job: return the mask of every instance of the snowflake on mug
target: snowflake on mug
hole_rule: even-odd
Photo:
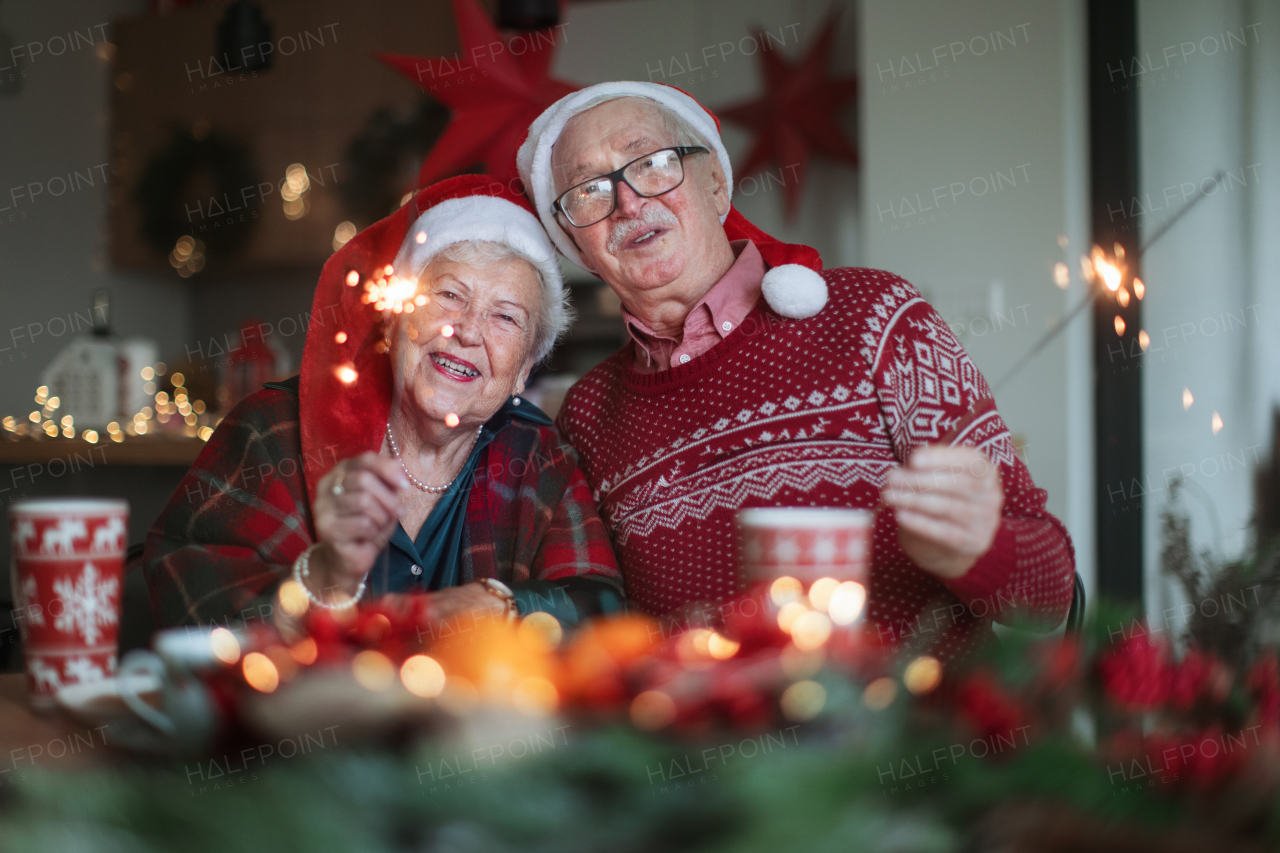
[[[101,579],[95,566],[91,563],[86,563],[80,577],[73,582],[70,578],[58,579],[53,585],[55,594],[60,598],[63,606],[61,614],[55,617],[55,626],[58,630],[79,633],[87,644],[94,645],[100,639],[101,627],[117,624],[119,617],[117,605],[119,582],[117,578]]]

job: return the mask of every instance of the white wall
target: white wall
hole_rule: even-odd
[[[117,16],[145,10],[145,0],[61,0],[57,3],[7,2],[0,4],[0,25],[18,45],[39,42],[44,46],[32,61],[20,61],[15,72],[10,56],[0,56],[0,74],[25,73],[21,94],[0,96],[0,403],[0,415],[22,416],[36,407],[32,400],[40,371],[73,336],[64,323],[69,314],[87,315],[91,291],[104,286],[112,289],[115,332],[124,335],[143,334],[159,340],[162,352],[178,350],[188,338],[189,302],[186,284],[175,278],[153,278],[112,272],[108,266],[105,221],[107,209],[103,164],[108,164],[108,64],[82,42],[90,34],[97,43],[110,34],[109,22]],[[94,176],[95,185],[51,195],[63,189],[58,179],[73,171]],[[72,30],[82,34],[78,50],[63,49],[62,42]],[[24,187],[38,183],[44,190],[31,189],[32,201]]]
[[[1182,202],[1184,193],[1222,168],[1228,172],[1227,181],[1206,198],[1147,253],[1143,263],[1148,290],[1143,320],[1153,339],[1152,350],[1141,358],[1146,442],[1144,460],[1150,498],[1144,502],[1149,613],[1165,609],[1177,599],[1159,574],[1159,514],[1167,499],[1167,481],[1180,474],[1190,475],[1181,503],[1191,514],[1194,543],[1229,558],[1246,547],[1253,500],[1252,469],[1267,453],[1270,408],[1280,404],[1280,210],[1274,187],[1280,178],[1280,4],[1272,0],[1141,0],[1139,7],[1139,50],[1146,72],[1127,77],[1139,92],[1143,211],[1127,208],[1145,241]],[[1210,421],[1215,410],[1222,417],[1223,428],[1215,436]],[[1195,403],[1184,411],[1183,388],[1191,390]]]
[[[1084,296],[1077,256],[1087,249],[1087,108],[1084,89],[1084,4],[1078,0],[952,0],[864,0],[861,18],[862,81],[862,263],[901,274],[920,288],[953,327],[977,364],[994,385],[1016,365],[1036,340]],[[1048,508],[1067,524],[1076,546],[1078,570],[1093,591],[1092,388],[1087,311],[996,394],[999,409],[1015,435],[1026,442],[1025,459],[1038,486],[1048,491]],[[1065,292],[1053,284],[1053,266],[1067,261],[1072,282]]]

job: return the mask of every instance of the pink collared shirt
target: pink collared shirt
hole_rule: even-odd
[[[623,307],[622,314],[625,325],[635,345],[634,370],[643,373],[656,373],[689,362],[709,350],[732,332],[748,315],[760,297],[762,282],[766,269],[759,251],[751,240],[738,240],[730,244],[737,257],[733,265],[690,311],[684,323],[681,338],[657,334]]]

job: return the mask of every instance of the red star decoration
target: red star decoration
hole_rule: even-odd
[[[798,206],[811,155],[816,153],[857,167],[859,155],[836,122],[838,113],[856,94],[856,77],[830,78],[827,68],[829,56],[835,40],[837,20],[833,14],[805,57],[792,64],[776,50],[760,50],[765,89],[761,97],[718,111],[723,117],[754,130],[755,138],[745,162],[738,172],[739,180],[757,174],[771,164],[776,165],[782,173],[787,218],[793,218]],[[765,44],[763,32],[756,32],[757,43]]]
[[[420,86],[424,92],[444,103],[452,112],[451,121],[422,164],[418,178],[419,189],[482,162],[486,173],[505,182],[516,178],[515,154],[533,120],[558,99],[580,88],[548,76],[557,35],[555,27],[503,37],[475,0],[451,0],[462,49],[456,57],[418,57],[378,53],[378,58]]]

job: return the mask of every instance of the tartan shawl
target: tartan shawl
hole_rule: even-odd
[[[221,423],[147,535],[143,561],[156,627],[260,618],[270,610],[258,611],[290,572],[294,560],[315,540],[309,486],[340,459],[338,445],[302,447],[298,397],[286,391],[266,388],[241,402]],[[462,555],[463,580],[493,577],[510,584],[531,581],[553,581],[582,576],[612,584],[621,593],[621,579],[607,533],[599,517],[576,453],[553,428],[513,418],[481,452],[469,497]]]

